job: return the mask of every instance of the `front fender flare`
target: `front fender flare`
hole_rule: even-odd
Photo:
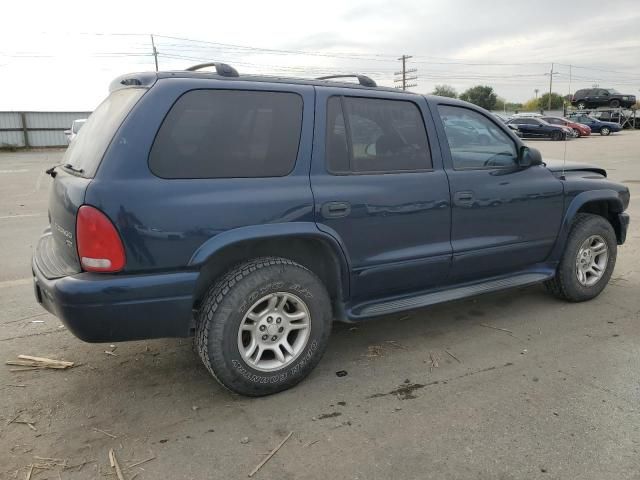
[[[624,211],[623,204],[616,191],[611,189],[602,189],[600,190],[592,190],[583,192],[575,196],[571,201],[565,213],[555,245],[550,256],[550,260],[555,261],[560,261],[575,217],[581,207],[588,203],[596,201],[606,201],[613,207],[613,211],[617,213]]]

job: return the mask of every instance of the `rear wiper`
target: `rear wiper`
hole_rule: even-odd
[[[55,178],[57,174],[58,173],[54,170],[61,165],[54,165],[54,166],[46,170],[45,173],[49,175],[53,178]]]
[[[84,173],[84,169],[80,168],[77,168],[72,165],[68,163],[63,165],[63,168],[67,169],[75,173],[79,173],[80,174]]]

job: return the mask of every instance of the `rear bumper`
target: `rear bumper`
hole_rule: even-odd
[[[113,275],[84,273],[48,280],[33,261],[32,263],[35,296],[39,303],[48,311],[58,317],[75,336],[87,342],[107,342],[168,337],[189,337],[193,324],[193,293],[198,272],[181,272],[139,275]]]

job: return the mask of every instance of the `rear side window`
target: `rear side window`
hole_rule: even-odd
[[[151,150],[149,164],[153,173],[164,178],[222,178],[271,177],[284,176],[291,172],[295,164],[300,139],[303,99],[295,93],[222,90],[195,90],[186,93],[175,103],[163,122]]]
[[[63,159],[62,164],[71,166],[74,171],[83,176],[89,178],[93,177],[105,152],[117,130],[131,109],[147,90],[142,88],[125,88],[112,93],[98,106],[85,123],[78,126],[78,134],[69,147]]]
[[[397,173],[430,169],[432,166],[426,131],[420,111],[412,102],[404,101],[348,97],[331,97],[328,102],[327,117],[326,155],[329,172],[340,174],[351,173]]]

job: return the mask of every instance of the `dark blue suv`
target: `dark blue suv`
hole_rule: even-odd
[[[625,242],[629,189],[607,179],[605,170],[589,166],[544,164],[538,151],[527,147],[509,128],[485,110],[461,101],[378,88],[368,77],[357,76],[358,84],[329,79],[307,80],[244,76],[225,64],[207,64],[216,67],[216,73],[199,70],[124,75],[113,82],[107,99],[96,109],[66,153],[63,163],[47,171],[54,177],[49,204],[50,226],[39,240],[32,262],[36,299],[86,342],[108,342],[164,337],[195,337],[195,345],[207,369],[227,388],[246,395],[263,395],[289,388],[304,378],[318,364],[327,344],[333,320],[353,322],[489,292],[543,282],[554,295],[572,301],[590,300],[604,289],[615,265],[617,246]]]

